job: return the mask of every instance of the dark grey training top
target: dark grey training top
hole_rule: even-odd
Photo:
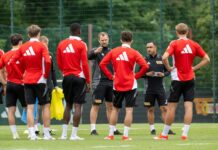
[[[99,53],[95,54],[94,51],[98,48],[93,48],[93,49],[89,51],[88,56],[88,58],[89,60],[93,60],[93,64],[92,69],[93,71],[92,76],[93,80],[92,81],[93,87],[95,87],[100,83],[102,85],[111,85],[112,87],[113,81],[108,79],[104,73],[100,70],[99,65],[104,56],[111,50],[107,47],[104,47],[102,51]],[[113,72],[113,68],[111,63],[107,65],[107,67],[112,74]]]

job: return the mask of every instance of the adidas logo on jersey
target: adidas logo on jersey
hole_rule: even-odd
[[[75,53],[75,51],[72,45],[73,44],[69,44],[63,52],[64,53]]]
[[[129,61],[128,58],[127,54],[125,53],[127,52],[124,52],[120,54],[116,59],[117,60]]]
[[[187,44],[183,50],[183,51],[180,52],[183,54],[192,54],[192,50],[188,44]]]
[[[34,56],[35,54],[34,50],[33,50],[32,46],[30,46],[23,55],[26,56]]]

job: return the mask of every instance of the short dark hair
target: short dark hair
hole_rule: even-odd
[[[19,34],[16,33],[12,35],[11,34],[10,39],[12,46],[14,46],[18,45],[20,41],[23,41],[22,35],[20,34]]]
[[[132,40],[133,35],[132,34],[130,31],[123,31],[121,34],[121,40],[124,42],[131,42]]]
[[[35,37],[41,32],[41,28],[37,25],[33,25],[35,24],[31,25],[27,28],[27,30],[29,37]]]
[[[146,43],[146,44],[150,43],[154,43],[152,44],[157,47],[157,42],[155,41],[149,41],[147,42]]]
[[[81,26],[79,23],[72,23],[70,27],[70,34],[72,35],[76,35],[80,34]]]

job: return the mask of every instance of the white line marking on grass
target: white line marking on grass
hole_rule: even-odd
[[[16,148],[14,149],[13,147],[13,150],[44,150],[40,148],[27,148],[29,149],[23,148]]]
[[[99,149],[104,148],[125,148],[134,147],[131,145],[121,145],[117,146],[116,144],[116,146],[108,145],[101,145],[92,147],[93,148]]]
[[[202,145],[200,146],[206,145],[210,145],[215,143],[185,143],[183,144],[177,144],[175,145],[184,146],[197,145]]]

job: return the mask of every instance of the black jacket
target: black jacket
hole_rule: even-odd
[[[164,65],[162,61],[162,56],[157,54],[157,55],[153,57],[154,56],[149,55],[145,57],[145,59],[148,63],[149,64],[149,68],[147,72],[153,71],[156,72],[160,72],[164,73],[164,77],[169,75],[171,73],[169,72],[168,72]],[[145,73],[144,78],[147,79],[147,84],[148,84],[147,88],[147,92],[157,92],[163,90],[164,90],[163,81],[163,77],[161,77],[153,76],[154,77],[147,76]]]

